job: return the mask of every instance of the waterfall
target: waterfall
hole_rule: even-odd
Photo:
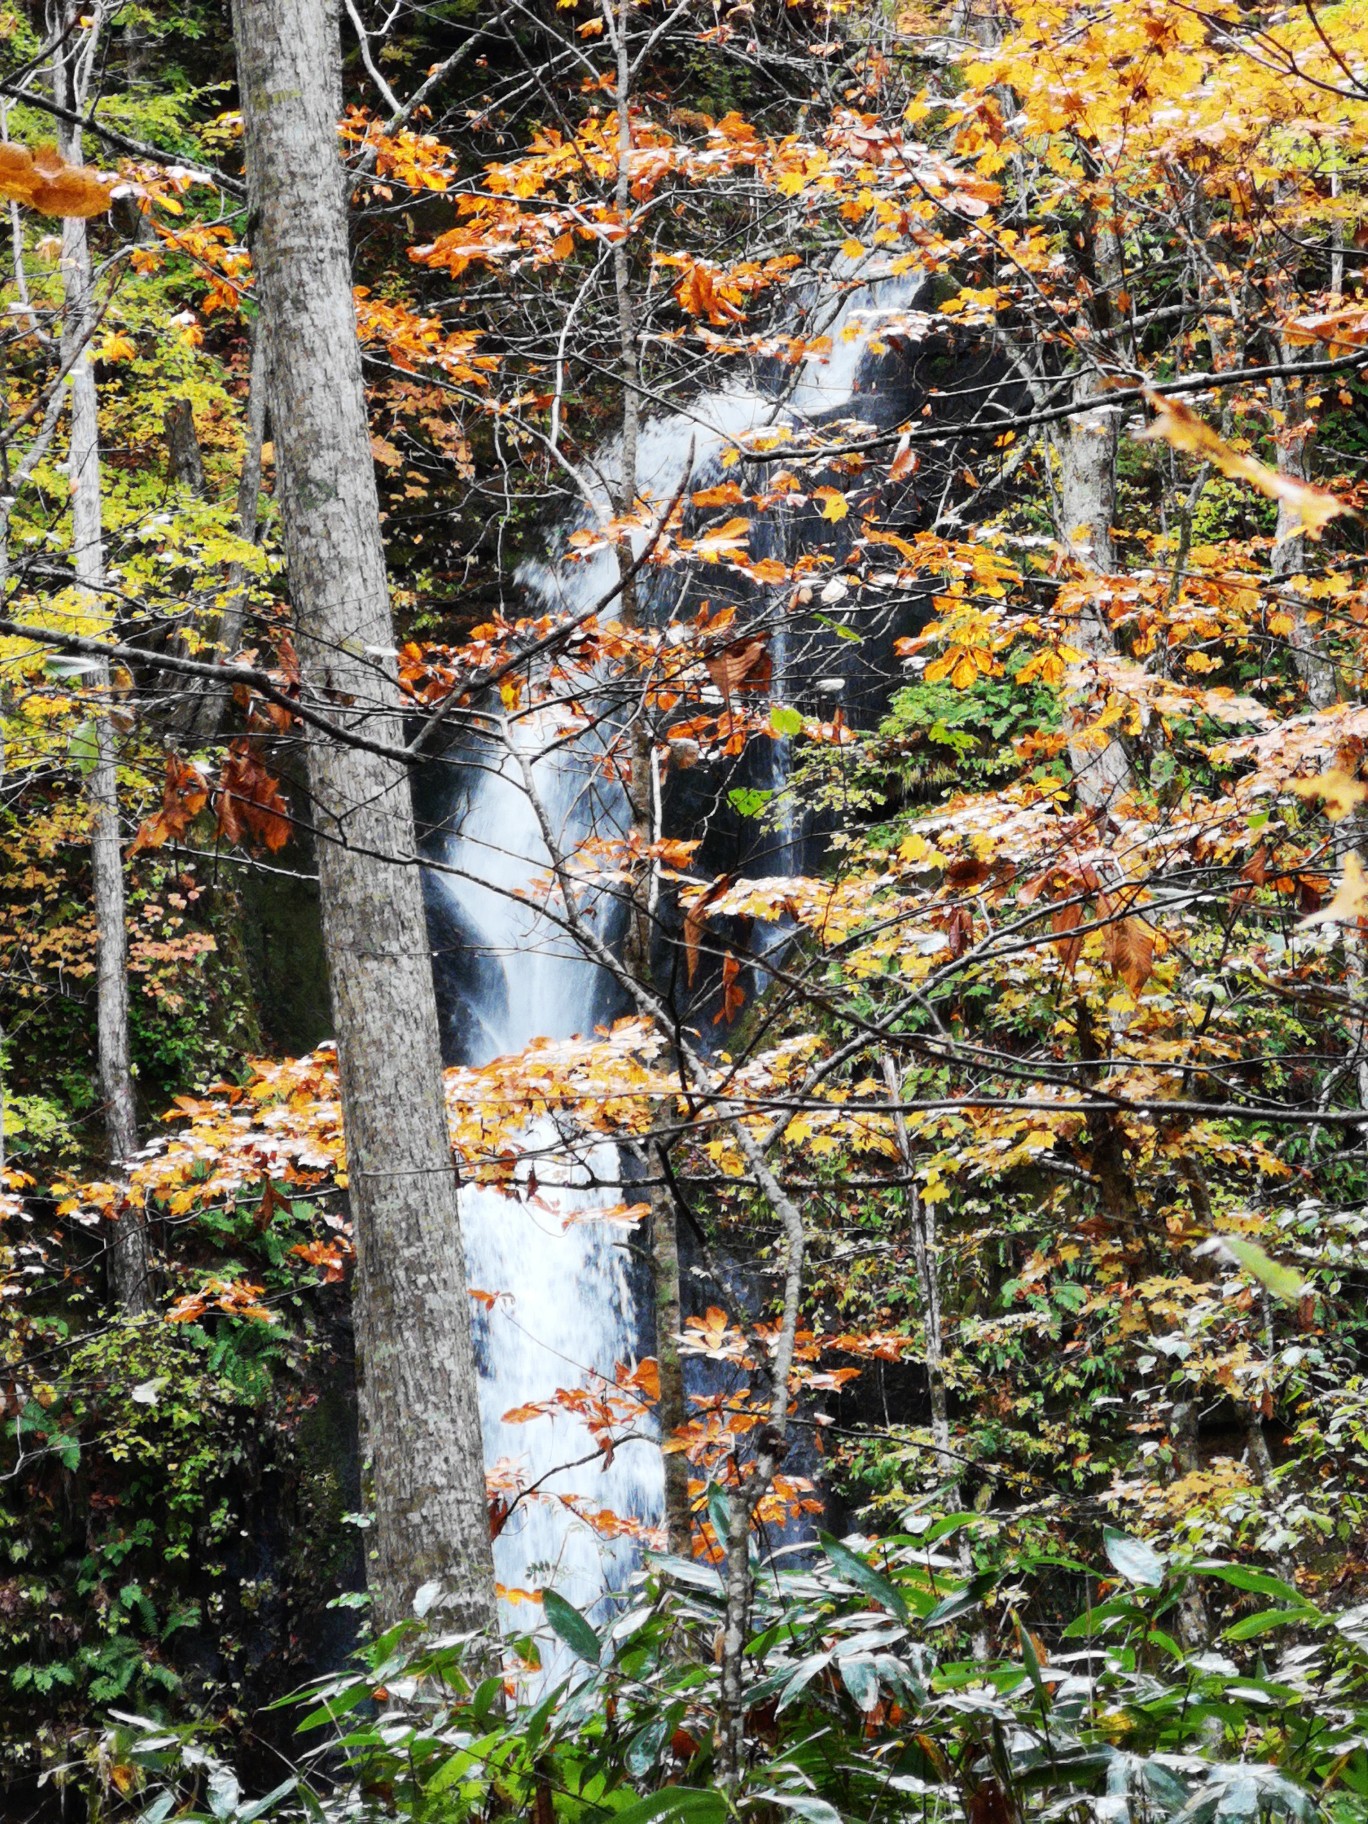
[[[608,1463],[575,1463],[593,1450],[587,1431],[567,1416],[510,1424],[507,1412],[636,1361],[649,1348],[643,1280],[618,1227],[577,1219],[622,1202],[618,1149],[603,1142],[575,1161],[557,1151],[554,1126],[544,1118],[526,1129],[523,1185],[535,1170],[535,1198],[467,1187],[462,1203],[471,1285],[500,1298],[476,1317],[486,1461],[515,1460],[543,1498],[520,1501],[494,1544],[498,1581],[516,1592],[553,1585],[582,1611],[599,1611],[640,1553],[634,1538],[606,1541],[553,1497],[568,1492],[654,1529],[663,1514],[663,1469],[658,1446],[651,1440],[627,1442]],[[590,836],[620,833],[628,826],[625,795],[599,762],[612,731],[567,740],[554,704],[505,717],[499,731],[476,739],[460,753],[432,853],[447,866],[426,883],[447,931],[459,931],[471,981],[462,1007],[461,1059],[474,1064],[519,1051],[534,1039],[588,1034],[613,1005],[604,978],[547,912],[549,860],[541,822],[524,782],[531,776],[547,828],[561,851],[572,855]],[[700,487],[717,476],[723,452],[765,425],[802,426],[849,410],[876,330],[905,311],[920,281],[888,278],[856,282],[846,267],[844,295],[827,310],[830,349],[763,383],[734,381],[674,411],[645,419],[639,437],[638,490],[661,505],[689,481]],[[616,582],[618,561],[610,549],[578,562],[564,555],[570,532],[608,517],[620,473],[621,445],[615,439],[585,465],[590,497],[559,529],[549,562],[524,565],[517,578],[533,609],[586,613]],[[643,613],[663,618],[679,582],[661,571],[642,574]],[[620,908],[606,894],[581,908],[608,943],[619,937]],[[780,701],[792,694],[785,618],[778,613],[774,691]],[[505,1601],[505,1628],[515,1634],[536,1626],[537,1612],[514,1599]],[[786,832],[778,865],[790,866],[794,844]],[[774,766],[787,767],[786,743],[775,743]]]

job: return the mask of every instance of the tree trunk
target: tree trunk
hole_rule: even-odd
[[[1306,569],[1305,535],[1300,515],[1289,501],[1280,500],[1271,561],[1272,576],[1280,582],[1280,592],[1293,624],[1289,640],[1294,664],[1312,709],[1325,709],[1337,700],[1338,689],[1334,665],[1321,648],[1316,631],[1308,620],[1308,605],[1300,585]],[[1305,423],[1305,386],[1293,387],[1285,378],[1276,378],[1270,388],[1273,405],[1285,416],[1277,437],[1277,472],[1302,483],[1311,480],[1310,433]],[[1293,345],[1280,341],[1277,353],[1282,364],[1293,365],[1298,355]]]
[[[204,499],[208,492],[202,456],[194,422],[193,405],[187,397],[176,397],[167,402],[163,417],[168,456],[168,480],[174,485],[183,485],[199,498]]]
[[[308,765],[317,819],[324,936],[336,1027],[358,1263],[356,1299],[362,1406],[377,1508],[371,1586],[381,1627],[410,1612],[415,1587],[433,1578],[446,1584],[457,1625],[495,1639],[495,1598],[463,1244],[443,1092],[437,1017],[407,773],[402,765],[335,739],[311,738]],[[265,293],[264,326],[288,570],[305,691],[349,732],[394,743],[403,728],[391,658],[394,643],[354,312],[337,118],[341,102],[338,16],[329,0],[233,0],[255,257]]]
[[[682,1313],[677,1221],[674,1200],[667,1185],[652,1184],[650,1194],[656,1342],[660,1395],[657,1410],[663,1444],[686,1419],[686,1405],[680,1340]],[[665,1521],[668,1550],[687,1557],[690,1551],[691,1517],[688,1484],[689,1463],[682,1450],[664,1452]],[[663,1173],[663,1152],[657,1148],[655,1176]]]
[[[1069,419],[1056,441],[1060,475],[1059,532],[1062,543],[1085,568],[1106,575],[1116,567],[1111,531],[1115,500],[1115,461],[1118,431],[1115,413],[1103,409]],[[1121,741],[1083,735],[1089,719],[1086,707],[1069,709],[1066,725],[1071,729],[1069,752],[1079,802],[1089,809],[1105,810],[1130,784],[1130,766]],[[1115,652],[1104,611],[1091,601],[1078,620],[1077,646],[1089,656],[1108,656]],[[1075,399],[1082,405],[1091,395],[1091,381],[1084,375],[1075,388]]]
[[[122,1178],[139,1146],[130,1048],[127,941],[117,785],[117,741],[111,714],[111,678],[103,661],[92,675],[94,752],[86,790],[90,807],[93,898],[97,937],[97,1031],[98,1065],[111,1172]],[[63,357],[80,350],[71,367],[69,460],[73,569],[94,610],[101,613],[104,582],[97,388],[87,345],[93,329],[93,279],[85,221],[69,218],[63,222],[61,266],[64,292]],[[149,1311],[152,1304],[145,1221],[142,1212],[129,1206],[115,1221],[109,1256],[110,1287],[116,1304],[133,1316]],[[79,111],[84,99],[59,53],[54,65],[59,102]],[[82,156],[80,129],[65,130],[62,153],[73,164]]]

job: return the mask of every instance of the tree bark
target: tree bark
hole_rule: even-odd
[[[163,416],[168,458],[168,479],[172,484],[183,485],[199,498],[205,498],[208,492],[202,455],[195,427],[192,402],[186,397],[176,397],[167,402]]]
[[[680,1340],[682,1313],[677,1217],[668,1186],[652,1184],[650,1197],[656,1345],[660,1390],[657,1412],[663,1444],[686,1419],[686,1405]],[[686,1556],[690,1553],[691,1517],[688,1484],[688,1459],[682,1451],[664,1451],[665,1524],[668,1550]],[[657,1147],[656,1176],[662,1175],[663,1152]]]
[[[463,1243],[443,1093],[437,1018],[407,771],[381,756],[315,737],[309,744],[309,772],[319,834],[319,871],[358,1256],[356,1299],[362,1410],[376,1499],[372,1586],[378,1624],[384,1627],[409,1612],[416,1585],[442,1581],[457,1625],[495,1641],[495,1600]],[[305,692],[353,731],[395,738],[402,726],[401,701],[392,668],[393,634],[357,339],[336,122],[340,106],[340,44],[337,12],[329,0],[233,0],[255,257],[264,290],[264,324],[287,563]]]
[[[1305,535],[1301,519],[1292,503],[1280,499],[1270,567],[1293,623],[1289,640],[1294,664],[1312,708],[1319,710],[1334,704],[1339,693],[1334,664],[1321,648],[1317,633],[1308,620],[1308,605],[1300,585],[1306,569]],[[1310,432],[1305,420],[1305,387],[1293,387],[1285,378],[1277,378],[1269,388],[1273,404],[1285,417],[1276,439],[1278,472],[1301,483],[1311,480]],[[1285,365],[1295,364],[1298,350],[1280,339],[1276,355]]]
[[[1116,414],[1105,409],[1069,420],[1056,440],[1060,472],[1059,535],[1067,550],[1087,569],[1104,576],[1116,568],[1111,528],[1115,502],[1115,462],[1118,432]],[[1069,753],[1079,802],[1089,809],[1104,810],[1130,785],[1130,767],[1123,744],[1113,736],[1101,745],[1082,736],[1089,718],[1085,709],[1070,708],[1066,724],[1070,729]],[[1096,602],[1090,602],[1078,620],[1078,647],[1089,656],[1108,656],[1115,650],[1104,612]],[[1081,404],[1091,396],[1091,381],[1084,375],[1077,384],[1074,395]]]
[[[122,1179],[139,1147],[130,1045],[126,916],[119,821],[116,732],[111,717],[111,679],[108,664],[101,660],[92,676],[94,753],[86,789],[90,809],[93,900],[97,937],[97,1051],[110,1165],[113,1175]],[[78,218],[63,221],[61,268],[64,292],[62,358],[70,363],[70,425],[68,471],[70,485],[73,569],[95,612],[101,611],[104,574],[97,388],[88,345],[94,322],[92,272],[86,223]],[[115,1220],[109,1254],[110,1289],[118,1306],[132,1316],[147,1312],[152,1304],[145,1218],[130,1205]],[[53,65],[58,102],[79,112],[85,101],[79,80],[60,51]],[[63,131],[61,150],[69,162],[81,162],[81,130],[72,127]]]

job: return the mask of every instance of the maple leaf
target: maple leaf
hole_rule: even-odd
[[[675,296],[681,307],[691,316],[702,317],[715,324],[738,323],[744,321],[744,312],[718,290],[716,270],[704,262],[693,262],[676,287]]]
[[[692,504],[700,508],[709,508],[738,505],[746,501],[746,496],[738,484],[731,482],[725,482],[714,486],[694,492],[691,496]]]
[[[1210,462],[1225,476],[1246,481],[1262,493],[1291,507],[1309,536],[1318,537],[1331,518],[1341,514],[1358,516],[1350,505],[1331,492],[1277,472],[1255,458],[1236,451],[1183,402],[1146,390],[1145,396],[1157,412],[1153,423],[1137,434],[1137,440],[1164,440],[1174,448]]]
[[[820,502],[820,514],[823,519],[832,523],[837,523],[847,516],[849,509],[848,503],[843,493],[834,487],[827,486],[813,490],[812,499],[816,502]]]

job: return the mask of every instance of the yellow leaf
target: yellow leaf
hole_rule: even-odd
[[[1226,476],[1246,481],[1262,493],[1291,507],[1310,536],[1317,537],[1331,518],[1340,514],[1354,514],[1354,508],[1334,494],[1278,473],[1253,457],[1237,452],[1183,402],[1146,390],[1146,397],[1157,413],[1151,425],[1137,435],[1140,440],[1164,440],[1173,447],[1210,462]]]
[[[1338,768],[1314,778],[1293,781],[1293,790],[1299,797],[1309,800],[1318,798],[1323,800],[1325,813],[1331,821],[1338,821],[1347,816],[1368,799],[1368,786]]]
[[[1368,874],[1357,854],[1351,852],[1345,856],[1342,879],[1333,898],[1327,906],[1300,921],[1299,930],[1329,923],[1352,924],[1368,914]]]
[[[839,522],[847,515],[849,508],[844,495],[837,489],[828,486],[814,490],[812,499],[821,502],[821,518],[834,523]]]

